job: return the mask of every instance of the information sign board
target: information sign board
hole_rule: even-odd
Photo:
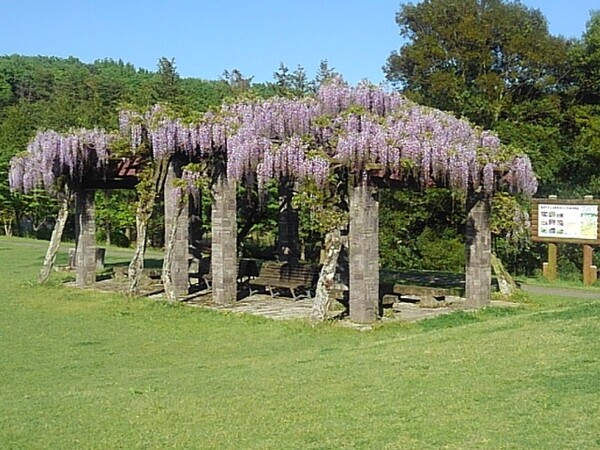
[[[592,199],[578,200],[535,199],[533,203],[532,218],[532,237],[534,241],[549,242],[581,243],[586,244],[600,244],[600,233],[598,217],[600,202]]]

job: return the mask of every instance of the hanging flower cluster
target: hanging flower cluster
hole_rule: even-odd
[[[415,177],[425,186],[433,182],[440,182],[454,189],[467,190],[470,186],[476,189],[481,188],[489,194],[496,189],[498,178],[508,171],[512,172],[511,188],[532,196],[537,189],[537,182],[525,155],[505,155],[499,139],[495,134],[472,127],[469,123],[448,113],[418,105],[408,101],[381,100],[372,94],[368,103],[370,109],[383,111],[387,116],[365,112],[342,115],[336,121],[338,127],[337,142],[333,156],[358,174],[370,165],[378,166],[397,177]],[[388,94],[392,97],[397,94]]]
[[[144,136],[147,136],[154,159],[160,159],[178,153],[184,154],[191,157],[204,155],[214,148],[221,147],[225,141],[225,131],[223,126],[213,113],[206,113],[201,121],[190,124],[186,123],[181,119],[176,117],[166,108],[162,105],[156,105],[144,113],[128,110],[121,110],[119,116],[119,129],[121,134],[130,138],[132,152],[136,153],[144,143]]]
[[[186,155],[190,161],[200,161],[216,151],[225,156],[228,177],[238,180],[258,178],[262,186],[268,179],[284,176],[300,180],[310,178],[322,185],[326,182],[330,164],[343,165],[355,174],[362,174],[375,167],[392,176],[418,179],[424,187],[434,182],[462,190],[473,188],[492,193],[502,181],[515,191],[532,196],[538,187],[529,159],[524,155],[507,152],[495,134],[478,129],[448,113],[418,105],[406,99],[396,92],[389,92],[366,81],[352,88],[338,77],[321,87],[315,97],[300,99],[273,98],[265,100],[249,100],[223,105],[219,113],[207,113],[198,121],[188,124],[161,106],[156,106],[144,113],[122,111],[119,116],[120,134],[128,137],[133,152],[146,145],[155,159],[167,158],[176,153]],[[108,159],[109,135],[97,130],[62,135],[52,132],[41,133],[31,142],[28,155],[13,159],[10,184],[15,188],[23,189],[38,185],[49,186],[58,175],[65,175],[70,179],[75,179]]]
[[[27,192],[35,188],[43,188],[52,193],[57,178],[65,176],[72,181],[81,181],[88,168],[92,167],[96,170],[102,171],[109,159],[109,145],[115,137],[101,130],[95,129],[91,130],[81,129],[62,134],[51,130],[38,132],[28,145],[26,153],[13,158],[9,175],[9,182],[12,189]]]
[[[321,87],[317,95],[320,106],[320,113],[335,116],[347,110],[353,106],[358,106],[368,113],[384,117],[396,111],[404,105],[411,102],[397,92],[388,92],[377,86],[366,81],[361,82],[355,88],[351,87],[339,77],[334,77],[326,84]]]
[[[257,168],[258,180],[260,189],[264,186],[266,181],[270,179],[278,179],[283,177],[299,179],[311,179],[316,182],[318,186],[324,186],[326,182],[329,171],[329,161],[322,156],[318,155],[311,155],[310,146],[304,142],[297,136],[293,136],[280,145],[265,152],[262,161]]]

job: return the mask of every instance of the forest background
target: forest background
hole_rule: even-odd
[[[401,6],[396,19],[406,43],[381,64],[391,86],[417,102],[448,111],[498,133],[503,143],[523,149],[530,157],[540,182],[539,197],[555,194],[562,198],[600,197],[600,12],[592,12],[584,34],[577,40],[551,35],[541,12],[511,1],[431,0],[416,5],[408,4]],[[87,65],[73,57],[66,59],[47,56],[1,55],[0,61],[0,233],[48,238],[56,211],[56,202],[41,191],[22,194],[9,191],[7,177],[10,158],[26,149],[27,143],[38,129],[102,128],[116,130],[118,109],[125,105],[143,109],[158,102],[169,103],[188,116],[217,107],[224,101],[247,96],[302,96],[311,94],[336,71],[323,61],[313,78],[300,66],[290,70],[283,62],[274,72],[272,82],[256,83],[238,70],[226,70],[218,81],[179,77],[174,59],[160,58],[155,72],[137,68],[123,61],[99,60]],[[381,264],[385,269],[464,270],[464,209],[462,196],[445,189],[431,189],[421,192],[402,190],[381,190],[380,237]],[[536,274],[544,257],[544,246],[533,244],[514,218],[517,206],[526,210],[529,205],[499,194],[494,201],[494,248],[511,272],[518,274]],[[98,239],[129,247],[135,237],[134,190],[97,194]],[[277,203],[257,206],[242,200],[239,229],[248,250],[258,244],[258,256],[270,257],[269,243],[275,239]],[[581,256],[579,246],[561,246],[559,265],[563,279],[580,277]],[[163,246],[162,209],[158,202],[150,233],[151,245]],[[319,242],[304,218],[302,239],[309,243]]]

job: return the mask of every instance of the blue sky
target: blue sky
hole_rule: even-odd
[[[46,55],[63,57],[74,56],[85,62],[106,58],[119,59],[153,71],[160,56],[174,58],[181,76],[216,80],[225,70],[239,69],[245,76],[254,76],[254,81],[271,81],[281,61],[292,69],[302,64],[310,77],[314,76],[320,60],[325,59],[352,84],[366,78],[377,83],[384,79],[381,68],[392,50],[398,49],[402,43],[395,19],[401,0],[253,0],[0,0],[0,54]],[[541,10],[548,20],[551,33],[571,37],[581,37],[591,9],[600,9],[599,0],[523,0],[524,4]]]

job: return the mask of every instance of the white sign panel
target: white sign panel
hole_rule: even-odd
[[[598,205],[582,205],[538,204],[538,237],[561,238],[586,239],[594,240],[598,238]]]

